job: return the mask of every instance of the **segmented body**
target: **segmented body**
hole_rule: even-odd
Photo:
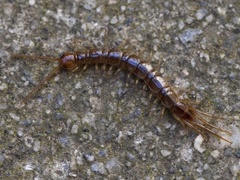
[[[81,65],[96,64],[105,64],[113,66],[124,69],[135,75],[139,78],[143,80],[153,93],[159,98],[166,108],[172,108],[174,104],[178,102],[178,97],[176,93],[175,93],[161,76],[158,72],[153,70],[152,66],[147,63],[143,63],[136,55],[129,55],[125,53],[118,51],[113,50],[109,51],[99,50],[101,51],[91,51],[87,53],[78,53],[74,54],[76,61],[77,59],[77,64],[76,68],[83,66]],[[67,52],[64,56],[69,56]],[[68,69],[68,67],[65,68]]]
[[[48,81],[57,73],[62,69],[70,71],[75,71],[76,69],[86,67],[86,65],[97,64],[103,64],[113,66],[119,68],[125,69],[131,73],[135,75],[140,79],[143,80],[150,89],[157,97],[161,101],[164,106],[170,110],[175,119],[179,121],[183,126],[188,127],[194,130],[203,136],[207,141],[208,139],[207,134],[211,134],[227,142],[231,143],[232,142],[217,133],[222,132],[231,135],[231,133],[223,129],[217,127],[213,125],[206,121],[206,118],[220,118],[196,109],[190,104],[188,100],[180,99],[176,92],[170,87],[157,71],[154,71],[151,65],[147,64],[142,61],[135,55],[129,55],[120,51],[114,50],[107,51],[105,50],[93,50],[85,53],[77,52],[67,52],[63,54],[60,58],[28,56],[26,55],[13,55],[13,57],[18,58],[37,59],[55,61],[59,61],[59,66],[52,70],[52,72],[46,77],[22,100],[21,104],[25,104],[36,92],[37,90],[41,88],[44,83]]]

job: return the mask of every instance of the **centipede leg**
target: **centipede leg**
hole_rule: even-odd
[[[224,118],[210,114],[206,113],[196,109],[196,112],[202,115],[204,115],[211,118],[219,119],[223,120],[226,118]]]
[[[52,77],[58,73],[60,69],[59,65],[58,67],[54,68],[50,74],[43,79],[43,80],[39,82],[37,86],[35,86],[29,94],[22,100],[18,106],[19,108],[23,106],[37,91],[41,88],[44,83],[49,81]]]
[[[219,128],[211,124],[205,120],[204,119],[203,117],[198,114],[196,114],[197,118],[206,125],[212,128],[226,133],[230,135],[232,134],[226,130]]]
[[[187,126],[193,129],[200,134],[201,134],[206,141],[209,141],[209,138],[204,134],[203,133],[202,131],[201,131],[190,123],[189,122],[185,122]]]
[[[232,142],[221,136],[213,131],[207,127],[206,127],[201,124],[195,122],[191,122],[191,123],[196,131],[196,128],[197,130],[196,126],[204,131],[205,131],[223,140],[231,144]]]

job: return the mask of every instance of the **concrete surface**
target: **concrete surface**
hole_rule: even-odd
[[[148,114],[150,102],[150,91],[143,89],[144,84],[140,82],[136,84],[136,78],[129,76],[124,70],[117,73],[115,69],[107,71],[90,67],[83,72],[70,73],[62,72],[45,86],[20,110],[15,107],[43,77],[47,75],[56,64],[39,60],[15,60],[10,57],[10,53],[16,53],[57,57],[64,51],[88,50],[90,48],[114,48],[136,54],[156,67],[161,66],[160,72],[174,86],[186,89],[188,97],[199,102],[197,107],[203,111],[230,118],[223,121],[212,121],[216,125],[230,130],[234,127],[239,128],[240,96],[240,2],[235,0],[225,1],[218,0],[197,2],[179,0],[161,1],[134,0],[120,1],[112,0],[104,1],[96,0],[34,1],[12,1],[2,0],[0,10],[0,152],[0,179],[147,179],[177,179],[240,179],[240,149],[229,146],[221,147],[217,139],[211,137],[210,142],[199,143],[204,152],[200,152],[194,145],[197,136],[195,132],[185,130],[168,112],[161,116],[163,106],[158,102],[154,102]]]

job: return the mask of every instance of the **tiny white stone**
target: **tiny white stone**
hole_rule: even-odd
[[[171,153],[171,151],[165,150],[161,150],[161,152],[162,156],[166,157],[170,155]]]
[[[76,100],[76,96],[71,96],[71,100],[74,100],[72,101]]]
[[[195,180],[207,180],[205,178],[201,177],[200,177]]]
[[[168,122],[167,121],[164,125],[165,129],[169,129],[171,126],[172,125]]]
[[[35,0],[29,0],[29,5],[34,5],[35,4]]]
[[[224,8],[218,7],[217,10],[219,14],[225,16],[226,14],[226,8]]]
[[[213,21],[213,15],[212,14],[208,16],[207,15],[206,20],[209,24],[210,23]]]
[[[38,141],[35,141],[33,149],[36,153],[37,152],[40,150],[40,141],[36,140]]]
[[[109,4],[116,4],[117,2],[117,0],[109,0]]]
[[[8,87],[6,83],[2,83],[0,86],[0,90],[8,89],[6,88]]]
[[[193,156],[193,150],[189,148],[190,149],[183,149],[181,152],[181,156],[184,161],[189,162],[192,160]]]
[[[77,134],[78,132],[78,125],[74,124],[72,127],[71,132],[73,134]]]
[[[201,153],[203,153],[206,149],[202,147],[201,146],[203,142],[204,139],[203,139],[202,135],[199,134],[195,139],[194,144],[194,148],[200,152]]]
[[[80,82],[79,81],[76,85],[75,83],[75,89],[80,89],[82,87]]]
[[[208,12],[206,9],[202,8],[201,8],[197,10],[196,14],[196,18],[199,20],[203,19],[204,17]]]
[[[25,170],[30,171],[34,169],[35,168],[34,165],[33,166],[30,162],[28,165],[27,163],[24,167]]]
[[[18,121],[20,120],[20,117],[16,115],[16,114],[11,112],[10,114],[9,112],[10,117],[15,120]]]
[[[240,148],[240,129],[237,127],[233,127],[231,132],[232,134],[232,136],[228,138],[232,141],[231,147],[235,149]]]
[[[134,142],[134,143],[138,145],[139,144],[140,144],[144,141],[142,137],[137,138]]]
[[[45,112],[47,113],[45,114],[50,114],[51,112],[50,108],[49,110],[48,108]]]
[[[234,177],[235,176],[236,177],[240,172],[240,162],[238,165],[234,165],[230,167],[230,170]]]
[[[23,136],[23,129],[21,128],[19,128],[17,132],[18,136],[21,137]]]
[[[123,13],[126,9],[126,6],[121,6],[121,10]]]
[[[211,152],[212,157],[217,158],[219,157],[220,152],[217,150],[215,150]]]
[[[118,22],[118,18],[115,16],[110,20],[110,24],[116,24]]]

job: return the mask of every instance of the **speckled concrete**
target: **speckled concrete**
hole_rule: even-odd
[[[119,3],[115,0],[102,1],[98,0],[34,1],[12,1],[2,0],[0,10],[0,158],[0,179],[157,179],[240,179],[240,149],[231,147],[220,148],[216,139],[212,138],[210,143],[201,143],[201,153],[194,145],[196,133],[187,131],[167,112],[161,116],[163,107],[160,103],[154,102],[149,113],[149,91],[142,88],[144,84],[140,82],[136,85],[136,79],[123,71],[116,74],[116,70],[106,71],[92,67],[83,72],[70,73],[62,72],[37,93],[21,110],[14,106],[29,93],[34,86],[54,67],[53,63],[36,60],[15,60],[10,57],[10,53],[17,53],[57,57],[64,51],[86,50],[90,48],[115,48],[139,55],[143,60],[147,59],[155,67],[161,66],[160,71],[169,82],[175,86],[187,89],[189,98],[199,101],[198,107],[204,111],[232,118],[224,121],[214,121],[215,125],[231,130],[232,126],[239,128],[240,96],[240,4],[238,0],[223,1],[219,0],[198,2],[178,0],[165,1],[141,1],[129,0]]]

